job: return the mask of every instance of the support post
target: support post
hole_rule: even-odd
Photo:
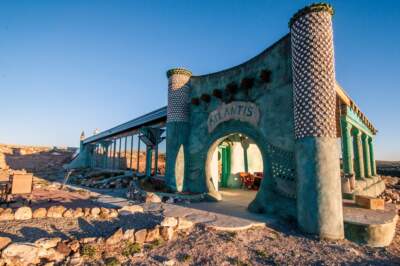
[[[113,158],[112,165],[112,169],[115,169],[115,165],[116,153],[116,139],[114,139],[113,142]]]
[[[376,162],[374,157],[374,153],[373,140],[371,136],[368,140],[370,155],[371,172],[372,177],[377,175],[376,166]]]
[[[352,131],[354,146],[353,144],[354,150],[354,161],[355,167],[356,179],[361,180],[365,177],[365,172],[363,155],[363,151],[361,135],[361,131],[357,128],[354,127]]]
[[[297,12],[292,18],[289,24],[291,31],[291,40],[294,102],[295,158],[297,177],[297,217],[300,228],[304,231],[309,233],[318,234],[320,238],[335,239],[344,239],[344,231],[341,190],[339,153],[336,136],[336,128],[335,113],[336,105],[334,55],[332,23],[333,8],[326,4],[314,4]]]
[[[138,137],[138,143],[137,158],[137,172],[140,173],[139,166],[140,168],[140,150],[141,142],[140,135],[141,135],[139,132]]]
[[[133,155],[133,148],[134,138],[134,134],[131,135],[131,140],[130,155],[130,159],[129,168],[132,169],[133,167],[132,163],[133,157],[132,159]]]
[[[146,170],[145,172],[146,176],[151,176],[152,157],[152,147],[148,145],[146,148]]]
[[[362,140],[364,165],[365,173],[365,177],[371,177],[371,162],[370,155],[369,144],[368,142],[369,136],[365,134],[362,134]]]
[[[353,159],[353,149],[352,138],[351,133],[352,125],[343,119],[342,119],[341,123],[342,137],[342,153],[343,165],[344,173],[347,174],[354,174]]]
[[[155,157],[154,161],[155,159],[154,163],[155,167],[154,166],[155,170],[155,176],[159,175],[158,174],[158,143],[157,143],[154,148]]]

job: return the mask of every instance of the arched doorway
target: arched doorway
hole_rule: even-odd
[[[210,146],[208,150],[205,168],[206,178],[209,185],[209,189],[217,200],[232,201],[246,207],[254,200],[264,177],[264,159],[260,148],[252,138],[242,133],[231,133],[221,137],[217,138]]]

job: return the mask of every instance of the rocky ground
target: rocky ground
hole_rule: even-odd
[[[53,180],[61,181],[65,173],[60,166],[71,157],[72,152],[55,150],[51,148],[30,153],[23,150],[14,152],[11,147],[2,162],[11,163],[16,169],[24,169],[35,174],[35,185],[32,207],[33,212],[40,208],[49,208],[56,205],[62,205],[66,207],[60,218],[46,217],[39,219],[15,220],[15,213],[14,219],[0,221],[0,248],[7,254],[2,257],[12,254],[4,251],[11,246],[5,248],[1,246],[5,238],[15,243],[28,242],[32,244],[17,248],[40,253],[42,264],[59,259],[59,265],[233,265],[400,265],[400,225],[398,224],[395,239],[388,248],[372,248],[361,246],[346,240],[333,242],[321,241],[311,236],[300,233],[295,224],[283,222],[273,228],[268,227],[237,232],[220,232],[207,229],[200,224],[185,230],[173,232],[172,240],[160,234],[165,231],[161,225],[163,217],[160,212],[140,212],[135,214],[106,217],[97,212],[98,203],[89,191],[62,189]],[[384,177],[388,188],[382,196],[387,202],[394,202],[399,206],[400,185],[398,177]],[[67,209],[75,210],[81,208],[84,214],[86,208],[97,209],[93,213],[76,217],[64,217]],[[136,240],[134,233],[142,230],[144,227],[152,234],[148,241],[140,240],[140,232]],[[43,250],[41,238],[50,238],[54,243]],[[102,175],[102,178],[91,178],[91,184],[113,177]],[[21,204],[17,203],[11,206],[13,214]],[[119,172],[121,183],[125,184],[123,174]],[[158,228],[156,236],[154,228]],[[5,210],[1,210],[0,217]]]

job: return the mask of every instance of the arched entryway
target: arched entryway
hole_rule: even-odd
[[[232,201],[236,201],[236,203],[248,206],[256,197],[259,190],[265,189],[263,182],[265,178],[268,178],[266,150],[262,145],[263,142],[257,134],[255,130],[246,131],[246,127],[241,127],[241,130],[237,130],[238,127],[230,128],[224,126],[223,130],[217,129],[217,133],[213,134],[210,139],[205,162],[205,177],[210,196],[217,200]]]

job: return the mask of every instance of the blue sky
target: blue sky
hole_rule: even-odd
[[[0,143],[77,146],[81,130],[91,134],[95,128],[103,130],[165,105],[167,89],[166,70],[176,66],[186,67],[196,75],[217,71],[239,64],[256,55],[288,32],[287,22],[295,12],[312,1],[99,1],[10,1],[0,0],[0,86],[1,104]],[[335,7],[334,29],[337,79],[379,130],[376,142],[376,158],[381,159],[400,160],[400,88],[399,84],[400,40],[400,1],[329,1]]]

